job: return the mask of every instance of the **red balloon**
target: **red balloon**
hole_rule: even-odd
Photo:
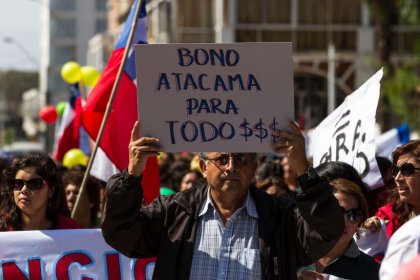
[[[56,110],[55,106],[49,105],[42,107],[41,110],[39,112],[39,117],[47,124],[55,122],[58,117],[58,114]]]

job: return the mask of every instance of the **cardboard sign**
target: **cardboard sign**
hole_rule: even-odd
[[[375,157],[375,129],[376,113],[380,92],[380,81],[383,74],[382,68],[359,88],[345,99],[343,103],[318,125],[314,132],[313,147],[313,164],[316,166],[324,162],[333,161],[338,161],[345,162],[353,166],[361,175],[363,181],[369,185],[372,189],[382,184],[382,178]]]
[[[159,138],[164,150],[168,152],[179,152],[183,151],[198,152],[220,151],[229,152],[271,152],[270,141],[277,141],[272,133],[279,129],[287,129],[287,121],[294,119],[293,68],[291,43],[241,43],[236,44],[183,44],[135,45],[138,92],[138,107],[141,136],[153,136]]]

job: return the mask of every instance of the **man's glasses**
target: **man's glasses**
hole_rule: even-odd
[[[341,210],[342,210],[343,214],[346,214],[349,221],[354,224],[360,222],[363,218],[363,212],[359,209],[350,209],[346,210],[346,209],[340,206]]]
[[[413,175],[415,172],[416,171],[420,170],[420,168],[419,167],[415,167],[413,164],[409,163],[405,163],[398,167],[395,164],[392,169],[392,173],[394,178],[398,175],[399,171],[405,177],[407,177]]]
[[[11,179],[9,182],[9,187],[15,191],[21,191],[26,184],[27,189],[31,190],[31,191],[35,190],[39,190],[43,187],[44,183],[44,180],[41,178],[32,178],[27,180],[17,179]]]
[[[230,160],[230,158],[239,166],[244,166],[250,163],[251,160],[249,156],[245,154],[240,154],[230,155],[230,156],[226,154],[227,155],[223,155],[213,158],[205,157],[204,159],[208,160],[211,162],[215,165],[220,167],[224,167],[228,165]]]

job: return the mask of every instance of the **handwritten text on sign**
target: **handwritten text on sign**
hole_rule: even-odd
[[[354,92],[345,98],[344,102],[319,124],[314,133],[313,147],[313,164],[316,166],[322,163],[332,161],[338,161],[345,162],[353,166],[357,170],[369,187],[373,189],[382,183],[381,176],[375,158],[375,130],[376,110],[378,103],[380,92],[380,81],[384,72],[380,70]]]
[[[287,120],[293,119],[293,96],[292,55],[290,43],[248,43],[246,44],[189,44],[143,45],[136,46],[136,64],[139,94],[138,103],[139,119],[141,124],[140,135],[158,137],[167,152],[194,151],[271,152],[269,142],[277,140],[274,135],[277,130],[286,128]]]

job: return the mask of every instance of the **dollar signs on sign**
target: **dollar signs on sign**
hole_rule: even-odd
[[[278,122],[276,121],[275,117],[274,117],[272,122],[270,123],[269,128],[270,130],[271,142],[277,142],[279,137],[277,135],[277,131],[278,133],[279,129],[277,129]]]
[[[243,136],[245,139],[246,142],[250,136],[251,137],[253,135],[253,131],[252,130],[249,126],[250,124],[247,120],[245,117],[244,120],[240,125],[240,128],[244,130],[244,133],[239,135]]]
[[[264,138],[265,139],[268,135],[268,133],[267,129],[264,128],[264,123],[263,123],[261,118],[260,118],[258,123],[256,123],[254,127],[254,131],[256,131],[255,136],[260,139],[261,144],[262,143]]]

